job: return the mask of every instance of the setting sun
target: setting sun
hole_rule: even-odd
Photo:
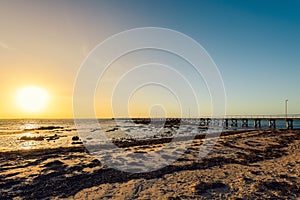
[[[29,112],[38,112],[42,110],[46,107],[47,99],[48,101],[48,96],[47,92],[43,89],[39,87],[33,86],[29,86],[22,88],[18,91],[16,99],[17,101],[18,106],[23,110]]]

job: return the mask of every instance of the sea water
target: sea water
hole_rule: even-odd
[[[86,142],[95,144],[103,142],[107,140],[141,139],[157,138],[164,137],[171,137],[175,135],[203,134],[207,133],[205,129],[201,129],[196,123],[183,123],[174,127],[170,126],[164,128],[164,124],[137,124],[129,120],[116,120],[108,119],[90,120],[88,119],[82,120],[76,125],[73,119],[9,119],[5,120],[0,120],[0,151],[10,151],[26,149],[52,148],[63,147],[72,147]],[[254,129],[254,121],[249,119],[247,128],[241,126],[242,121],[238,120],[238,127],[228,127],[227,130],[240,129]],[[285,120],[276,120],[276,128],[285,130],[286,126]],[[268,120],[261,120],[261,129],[268,129]],[[294,129],[300,129],[300,120],[294,120]],[[73,137],[79,134],[80,140],[75,142],[74,142]],[[187,119],[186,122],[190,122]]]

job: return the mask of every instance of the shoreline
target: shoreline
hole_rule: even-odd
[[[20,197],[24,199],[74,198],[81,199],[135,198],[139,199],[152,198],[195,198],[199,199],[222,198],[254,198],[258,195],[262,198],[287,198],[294,199],[299,198],[300,182],[300,130],[253,130],[252,131],[226,132],[219,139],[211,153],[206,157],[201,159],[196,155],[204,139],[196,138],[186,152],[173,163],[161,169],[150,172],[132,174],[105,167],[104,163],[91,156],[83,146],[49,149],[40,149],[5,152],[1,153],[0,168],[0,185],[2,189],[0,198],[9,199]],[[130,153],[142,151],[146,153],[164,145],[165,140],[160,138],[159,142],[146,143],[136,143],[132,145],[122,146]]]
[[[288,131],[290,130],[280,129],[242,129],[244,130],[241,129],[237,130],[223,130],[220,134],[219,132],[215,132],[199,134],[191,134],[190,136],[186,135],[179,135],[175,137],[171,137],[147,138],[123,138],[110,140],[111,143],[115,145],[120,148],[124,148],[137,146],[148,145],[159,144],[163,144],[171,142],[174,138],[179,142],[180,141],[199,140],[207,138],[221,137],[239,134],[246,132],[269,131]],[[79,143],[75,143],[71,146],[44,148],[20,149],[18,150],[0,150],[0,153],[10,153],[38,151],[51,151],[57,149],[73,149],[82,148],[86,149],[82,143],[80,139]],[[105,148],[105,146],[113,146],[110,144],[101,143],[97,145]],[[298,131],[298,129],[295,129],[291,131]],[[48,137],[53,137],[50,133]],[[63,136],[59,136],[62,137],[66,137],[64,134]]]

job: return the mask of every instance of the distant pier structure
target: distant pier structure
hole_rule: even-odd
[[[275,129],[279,128],[294,129],[295,127],[295,121],[300,121],[300,114],[288,115],[290,116],[284,115],[285,116],[279,115],[255,115],[245,116],[237,115],[221,117],[210,117],[188,118],[134,118],[130,119],[126,118],[117,118],[120,120],[131,120],[136,123],[141,123],[148,124],[158,122],[162,122],[167,125],[184,124],[190,124],[197,125],[200,127],[212,127],[235,128],[255,128],[260,129],[264,128]]]
[[[194,120],[199,121],[200,126],[210,126],[212,121],[213,123],[214,121],[214,125],[219,124],[223,124],[221,125],[225,128],[247,128],[251,127],[256,128],[258,129],[263,128],[263,122],[265,122],[264,125],[268,127],[270,129],[283,128],[283,126],[287,129],[294,129],[294,122],[296,121],[300,121],[300,114],[298,115],[287,116],[273,115],[269,116],[265,115],[255,116],[254,115],[248,116],[240,116],[236,115],[232,116],[227,116],[223,118],[208,117],[194,118]],[[183,119],[188,121],[191,120],[187,118]],[[285,121],[285,126],[281,123]],[[278,124],[278,122],[282,122],[280,123],[282,124]]]

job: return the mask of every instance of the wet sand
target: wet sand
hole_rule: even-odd
[[[177,161],[161,169],[152,172],[132,174],[109,168],[89,154],[85,148],[79,145],[75,147],[37,150],[26,150],[11,152],[2,152],[0,158],[0,199],[111,199],[212,199],[253,199],[258,198],[295,199],[300,198],[300,130],[294,130],[287,131],[281,130],[251,131],[229,132],[223,133],[214,148],[209,155],[202,159],[197,156],[204,138],[199,137],[195,139],[192,144]],[[129,153],[139,152],[146,153],[163,147],[169,141],[166,139],[157,139],[140,142],[135,141],[122,144],[118,144]],[[131,162],[131,160],[124,160],[124,162]]]

